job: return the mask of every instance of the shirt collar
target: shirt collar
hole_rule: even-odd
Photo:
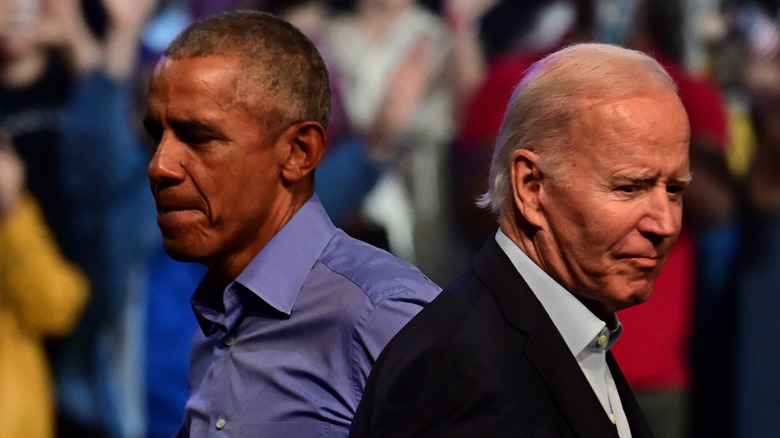
[[[306,278],[322,252],[335,233],[336,229],[315,194],[303,205],[254,258],[235,280],[228,285],[222,293],[216,292],[208,274],[203,279],[193,295],[191,302],[201,328],[207,336],[214,332],[215,324],[227,327],[237,314],[236,307],[241,305],[235,293],[229,292],[244,289],[255,295],[280,312],[290,315],[299,292]],[[222,304],[214,300],[223,300]]]
[[[499,229],[495,236],[496,241],[526,282],[545,310],[560,333],[572,353],[575,357],[603,334],[602,329],[608,334],[607,348],[614,343],[622,330],[618,320],[618,329],[611,332],[606,330],[606,323],[597,317],[572,294],[559,284],[534,262],[510,239]]]
[[[274,308],[288,315],[290,314],[299,292],[308,274],[324,249],[335,233],[336,230],[315,193],[282,228],[239,275],[236,281],[245,287]]]

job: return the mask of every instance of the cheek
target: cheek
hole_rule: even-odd
[[[602,210],[598,211],[593,210],[595,214],[591,215],[586,231],[589,240],[594,244],[601,246],[613,246],[627,235],[630,234],[630,230],[634,228],[633,223],[633,219],[624,214]]]
[[[631,209],[624,204],[605,199],[589,190],[568,190],[553,188],[546,193],[545,212],[551,232],[563,250],[587,259],[581,262],[595,263],[614,248],[631,233],[636,221]]]
[[[190,173],[194,182],[197,191],[206,201],[214,214],[225,214],[225,210],[232,210],[252,201],[254,197],[253,189],[256,185],[254,174],[241,159],[226,159],[224,160],[215,160],[205,163],[201,163]]]
[[[582,265],[590,265],[592,269],[599,271],[614,267],[615,256],[633,246],[633,236],[641,237],[638,233],[634,233],[636,220],[630,212],[609,210],[602,207],[582,214],[582,222],[578,224],[573,223],[569,235],[568,250],[577,255]]]

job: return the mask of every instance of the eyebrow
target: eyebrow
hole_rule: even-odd
[[[657,180],[656,176],[637,174],[626,174],[614,176],[611,180],[616,183],[628,182],[631,183],[643,183],[652,182]],[[691,174],[689,173],[681,176],[669,178],[669,183],[688,185],[692,182],[693,178]]]
[[[689,173],[680,177],[670,178],[670,182],[681,183],[679,184],[689,185],[693,180],[693,175]]]
[[[225,135],[217,128],[211,125],[195,120],[185,119],[187,120],[171,120],[169,123],[175,132],[184,132],[206,134],[222,140],[226,139]]]

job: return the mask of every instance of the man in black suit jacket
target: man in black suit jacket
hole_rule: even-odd
[[[555,52],[534,65],[512,94],[496,144],[488,190],[478,203],[496,213],[500,227],[474,259],[471,266],[392,340],[374,366],[352,426],[351,437],[621,437],[648,437],[653,436],[609,349],[622,331],[616,311],[645,301],[681,228],[682,194],[691,179],[688,160],[689,123],[673,82],[658,63],[641,53],[606,44],[579,44]]]

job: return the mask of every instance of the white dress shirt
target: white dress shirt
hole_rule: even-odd
[[[611,373],[606,363],[606,352],[618,338],[623,326],[618,322],[615,331],[609,331],[605,322],[598,318],[574,296],[538,266],[513,242],[500,230],[496,234],[496,241],[540,302],[565,341],[602,405],[606,414],[617,427],[620,438],[630,438],[631,434],[627,419]]]

